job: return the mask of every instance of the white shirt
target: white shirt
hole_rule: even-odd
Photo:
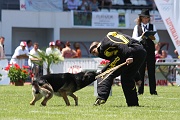
[[[168,54],[166,58],[164,58],[165,60],[165,62],[173,62],[173,57],[172,56]]]
[[[17,56],[25,54],[28,56],[29,51],[28,53],[27,49],[22,50],[22,46],[18,46],[15,50],[15,51],[10,61],[10,64],[18,64],[21,68],[24,64],[25,66],[25,59],[17,59]]]
[[[134,28],[133,32],[132,37],[133,38],[139,41],[143,40],[140,38],[143,36],[139,36],[138,38],[138,26],[137,24]],[[153,36],[155,36],[155,40],[153,40],[155,44],[159,42],[159,37],[157,33]],[[144,27],[143,27],[145,24],[141,23],[143,33],[144,32],[149,31],[147,29],[144,31]],[[157,30],[154,24],[153,25],[153,31],[157,31]],[[147,26],[148,29],[149,27],[149,23],[146,24]]]
[[[27,45],[26,48],[28,51],[29,53],[33,48],[33,46],[28,47]]]
[[[56,53],[60,55],[62,55],[59,49],[55,48],[53,49],[50,47],[46,49],[46,54],[48,55],[52,53]]]
[[[28,63],[29,66],[32,66],[31,58],[34,58],[32,57],[34,56],[39,57],[38,50],[40,52],[42,50],[38,49],[37,50],[36,52],[34,49],[34,48],[30,51],[29,55],[30,54],[29,56]],[[32,56],[30,55],[34,55]]]
[[[76,10],[78,8],[79,4],[79,0],[77,0],[71,1],[73,0],[68,0],[67,5],[68,9],[72,10]]]
[[[4,49],[2,44],[0,44],[0,59],[5,58],[5,54]]]

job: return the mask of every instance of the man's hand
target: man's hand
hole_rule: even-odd
[[[18,59],[23,59],[28,58],[30,57],[25,54],[23,54],[15,57]]]
[[[131,64],[133,62],[133,58],[127,58],[126,61],[127,65]]]

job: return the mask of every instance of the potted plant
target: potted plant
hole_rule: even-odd
[[[99,67],[103,67],[107,65],[110,61],[108,60],[102,60],[99,65]]]
[[[64,61],[64,57],[61,56],[61,54],[60,56],[58,52],[54,52],[48,55],[45,51],[41,50],[42,51],[38,51],[38,56],[30,55],[31,56],[38,59],[38,61],[32,61],[32,62],[41,66],[43,66],[44,69],[46,69],[48,75],[49,74],[51,73],[50,68],[50,67],[52,63],[57,64],[60,62]]]
[[[17,64],[9,64],[5,69],[7,72],[8,70],[8,77],[10,78],[10,82],[14,84],[16,85],[14,86],[20,86],[24,85],[24,83],[26,80],[31,74],[29,73],[32,73],[28,70],[29,66],[23,66],[21,69],[20,66]]]

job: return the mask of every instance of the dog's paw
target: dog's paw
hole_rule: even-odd
[[[31,102],[30,101],[30,105],[35,105],[35,103]]]
[[[45,103],[41,103],[42,106],[46,106],[46,104]]]
[[[76,97],[75,102],[75,106],[78,106],[78,97]]]

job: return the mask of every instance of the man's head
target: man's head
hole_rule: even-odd
[[[22,50],[24,50],[26,46],[26,42],[25,41],[21,41],[20,44],[20,45],[22,48]]]
[[[49,45],[52,49],[53,48],[55,47],[55,42],[50,42]]]
[[[33,47],[36,52],[39,47],[39,44],[38,43],[34,43]]]
[[[58,48],[61,52],[62,48],[62,42],[60,40],[56,40],[55,44],[56,48]]]
[[[27,47],[31,47],[32,45],[32,40],[27,40],[26,44],[27,42]]]
[[[77,49],[81,48],[80,47],[80,44],[77,42],[74,43],[74,48]]]
[[[71,44],[68,40],[66,43],[66,46],[70,47],[71,45]]]
[[[4,41],[5,39],[2,35],[0,38],[0,43],[3,44],[4,44]]]
[[[56,40],[55,45],[55,46],[60,47],[61,45],[61,41],[60,40]]]
[[[98,49],[98,45],[101,43],[99,42],[94,42],[90,45],[89,52],[95,56],[98,56],[99,53],[97,47]]]
[[[141,14],[139,14],[140,21],[144,24],[148,24],[146,23],[150,22],[150,14],[148,9],[142,9]]]

